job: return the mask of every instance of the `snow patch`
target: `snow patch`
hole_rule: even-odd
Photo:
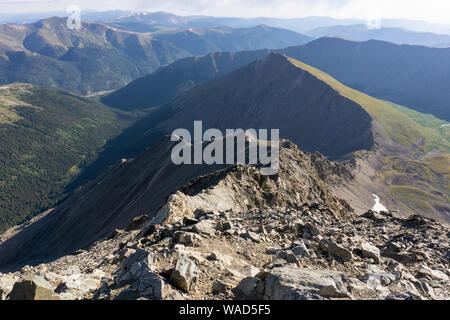
[[[380,199],[376,194],[372,194],[375,200],[375,204],[372,210],[378,213],[383,212],[388,212],[388,209],[380,203]]]

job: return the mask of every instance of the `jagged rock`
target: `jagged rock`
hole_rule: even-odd
[[[117,275],[114,281],[118,287],[120,287],[131,283],[131,286],[122,292],[117,298],[121,300],[136,299],[140,297],[144,297],[157,300],[161,299],[165,299],[175,292],[174,291],[169,284],[166,283],[162,277],[156,274],[153,265],[153,256],[144,250],[139,250],[124,261],[117,271]]]
[[[246,299],[262,299],[264,292],[264,282],[259,279],[260,278],[254,277],[247,277],[242,280],[238,285],[236,289],[238,296],[239,296]]]
[[[305,258],[310,258],[311,255],[309,251],[303,241],[299,241],[301,242],[297,242],[298,245],[294,247],[291,249],[292,253],[298,257]]]
[[[249,265],[245,267],[241,270],[242,275],[246,277],[255,277],[260,271],[259,269],[251,265]]]
[[[368,242],[362,240],[359,247],[364,257],[372,258],[378,263],[380,263],[381,262],[380,257],[380,251],[379,249]]]
[[[214,234],[216,230],[215,227],[215,226],[212,221],[208,220],[203,220],[193,226],[193,231],[199,233],[203,234],[210,235]]]
[[[122,286],[133,281],[134,280],[144,278],[150,274],[154,272],[153,265],[153,258],[146,250],[139,249],[133,254],[126,258],[119,268],[116,272],[115,282],[117,286]]]
[[[433,270],[430,268],[426,266],[421,266],[419,270],[418,271],[419,274],[425,275],[430,277],[433,279],[437,280],[441,280],[448,281],[449,279],[449,277],[444,273],[438,270]]]
[[[248,231],[244,233],[240,236],[243,237],[245,239],[249,239],[255,242],[260,242],[261,240],[261,239],[260,235],[256,233],[251,231]]]
[[[265,298],[271,300],[294,300],[319,299],[333,297],[351,297],[344,285],[342,280],[343,274],[339,272],[328,270],[318,270],[295,268],[286,265],[286,267],[276,268],[270,272],[265,281]]]
[[[199,271],[198,270],[195,263],[185,255],[181,255],[177,262],[175,267],[172,273],[170,278],[170,282],[179,288],[186,292],[190,291],[191,287],[197,280]]]
[[[34,275],[35,276],[26,277],[20,281],[16,282],[11,292],[8,296],[9,300],[60,300],[60,298],[54,293],[53,288],[43,277]]]
[[[184,217],[183,220],[183,225],[187,226],[191,226],[199,222],[197,219],[188,217]]]
[[[284,259],[285,260],[289,263],[293,263],[299,266],[300,266],[300,262],[295,254],[290,250],[288,250],[280,252],[280,258]]]
[[[189,232],[185,232],[179,231],[174,234],[173,239],[174,242],[177,242],[181,244],[188,245],[193,245],[199,241],[201,240],[201,236],[195,233]]]
[[[298,221],[295,226],[295,230],[296,232],[299,236],[303,236],[303,235],[305,232],[312,236],[316,236],[322,233],[321,229],[317,226],[309,222],[308,222],[305,224],[304,225],[302,221]]]
[[[351,252],[347,249],[336,243],[331,239],[327,239],[329,240],[322,240],[321,242],[321,246],[325,248],[329,254],[345,262],[350,261],[351,261],[353,257]]]

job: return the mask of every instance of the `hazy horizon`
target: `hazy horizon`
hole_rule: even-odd
[[[444,0],[396,0],[395,2],[387,0],[287,0],[250,0],[246,1],[234,0],[154,0],[150,1],[138,0],[121,1],[115,0],[99,0],[94,2],[86,0],[73,1],[69,0],[0,0],[0,12],[7,14],[59,12],[65,12],[70,5],[78,5],[82,10],[91,11],[107,11],[116,10],[153,12],[158,11],[164,11],[179,15],[203,15],[221,17],[233,17],[248,18],[259,17],[282,18],[297,18],[313,16],[331,17],[342,19],[369,19],[374,16],[384,19],[402,19],[426,21],[431,23],[450,24],[450,1]]]

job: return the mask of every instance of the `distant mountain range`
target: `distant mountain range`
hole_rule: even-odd
[[[390,42],[397,44],[405,44],[426,46],[433,47],[450,47],[450,35],[442,34],[437,34],[429,32],[418,32],[397,28],[390,28],[370,29],[365,25],[359,24],[357,25],[343,25],[328,27],[322,27],[309,31],[307,34],[315,38],[326,37],[324,36],[341,37],[350,40],[362,41],[373,40],[380,40]]]
[[[123,27],[127,25],[134,26],[149,27],[181,28],[198,27],[202,28],[211,27],[250,27],[263,24],[275,27],[287,29],[305,34],[317,28],[328,27],[332,27],[338,25],[349,25],[366,24],[366,20],[357,18],[351,19],[338,19],[329,17],[311,16],[307,17],[286,19],[265,17],[248,18],[226,17],[217,17],[197,15],[191,16],[181,16],[166,12],[123,12],[110,20],[104,19],[101,21],[117,24]],[[430,23],[425,21],[421,21],[404,19],[383,19],[379,21],[383,28],[398,28],[421,32],[428,32],[450,34],[450,25],[443,25]],[[88,13],[89,17],[93,16],[93,13]]]
[[[15,82],[24,82],[48,87],[57,86],[77,93],[88,94],[94,92],[118,89],[134,79],[152,72],[162,65],[168,64],[180,58],[217,51],[236,51],[266,48],[279,48],[304,43],[311,38],[289,31],[262,26],[237,30],[228,28],[212,29],[190,29],[161,31],[154,33],[140,33],[118,30],[101,23],[91,22],[84,22],[81,31],[68,30],[65,18],[50,18],[33,24],[21,25],[0,25],[0,84]]]
[[[303,45],[291,47],[276,51],[297,59],[328,73],[346,85],[381,99],[389,100],[416,110],[434,115],[442,119],[450,121],[450,49],[429,48],[420,46],[398,45],[380,41],[355,42],[337,38],[322,38]],[[156,72],[135,81],[104,98],[103,101],[108,105],[127,110],[137,108],[156,106],[169,102],[178,94],[196,85],[237,69],[267,54],[267,50],[231,54],[227,53],[218,53],[200,57],[183,59],[160,69]]]

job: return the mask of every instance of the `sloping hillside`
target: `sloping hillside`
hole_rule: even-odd
[[[309,38],[291,31],[262,27],[235,30],[231,29],[166,30],[150,33],[141,33],[121,30],[96,22],[83,22],[81,30],[68,30],[65,18],[50,18],[33,24],[23,25],[0,25],[0,84],[15,82],[24,82],[49,87],[59,87],[82,94],[117,89],[135,79],[153,72],[161,66],[185,57],[219,51],[238,51],[266,48],[278,48],[305,43]]]
[[[83,167],[88,165],[94,160],[106,141],[113,138],[134,121],[136,117],[109,108],[97,102],[81,98],[65,91],[45,89],[25,84],[13,84],[0,87],[0,232],[56,204],[65,195],[67,186],[77,177]]]
[[[379,99],[388,100],[426,114],[431,114],[441,119],[450,121],[450,48],[433,48],[405,45],[397,45],[380,41],[355,42],[337,38],[322,38],[301,46],[286,48],[280,52],[321,70],[348,86],[368,94]]]
[[[254,61],[267,55],[271,50],[259,50],[257,51],[244,51],[236,53],[221,52],[208,54],[204,56],[181,59],[167,66],[162,67],[156,71],[144,77],[137,79],[126,86],[102,98],[102,102],[110,106],[124,110],[137,109],[159,106],[168,103],[178,95],[190,89],[198,84],[207,82],[221,76],[236,70]]]
[[[378,41],[358,42],[335,38],[322,38],[300,46],[291,47],[275,51],[301,61],[325,72],[347,86],[380,99],[391,101],[423,113],[430,114],[444,120],[450,121],[449,105],[450,97],[450,49],[430,48],[418,46],[399,45]],[[137,108],[157,105],[170,102],[177,94],[197,84],[205,82],[222,75],[224,70],[230,72],[262,57],[263,51],[235,53],[228,59],[226,54],[216,54],[199,58],[186,59],[164,68],[135,82],[107,98],[107,103],[116,107]],[[136,98],[131,97],[128,93],[135,94]]]
[[[271,49],[277,49],[286,47],[292,45],[301,45],[313,39],[313,38],[287,30],[261,25],[249,28],[219,28],[195,29],[191,28],[178,30],[165,30],[153,33],[155,38],[168,42],[195,55],[201,55],[209,52],[230,51],[234,52],[246,50]]]

